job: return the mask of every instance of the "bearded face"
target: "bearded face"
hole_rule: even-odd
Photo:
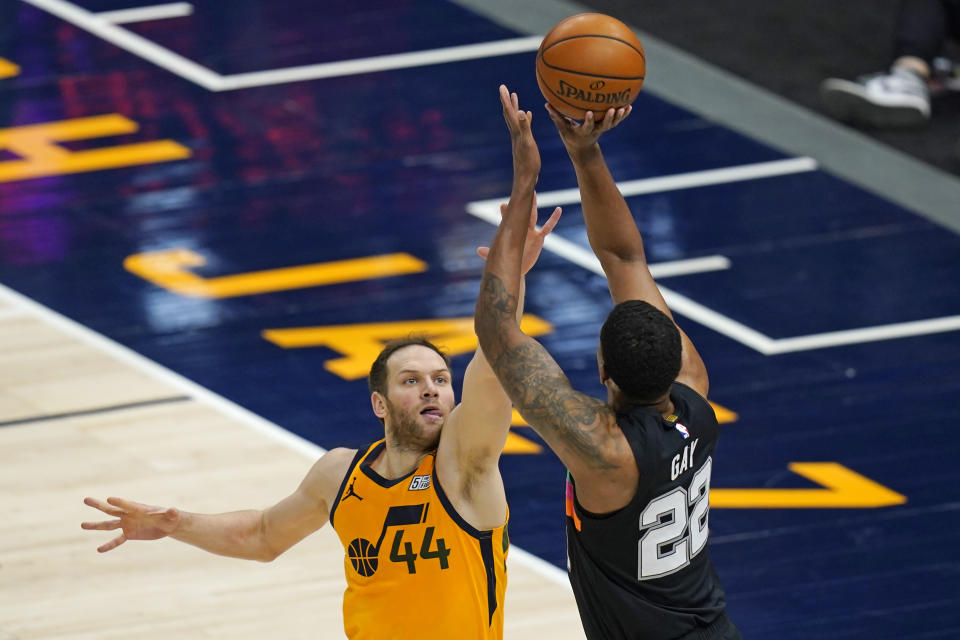
[[[412,345],[394,352],[387,362],[388,370],[386,394],[374,393],[372,400],[375,413],[384,420],[387,438],[391,445],[399,449],[423,452],[436,450],[442,427],[455,404],[450,371],[442,357],[432,349],[419,345]]]
[[[386,424],[390,425],[390,432],[387,437],[391,439],[391,445],[400,449],[421,452],[434,451],[438,446],[442,427],[445,417],[441,415],[437,421],[431,418],[424,419],[421,414],[414,409],[403,409],[393,404],[389,399],[385,398],[387,409]]]

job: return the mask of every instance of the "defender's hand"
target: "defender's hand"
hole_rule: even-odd
[[[552,232],[560,218],[562,211],[561,207],[556,207],[550,217],[540,229],[535,228],[538,220],[536,195],[534,194],[528,229],[521,264],[521,271],[523,275],[527,274],[537,261],[541,253],[545,238]],[[486,259],[490,247],[482,246],[477,248],[477,254]],[[502,203],[500,207],[501,220],[508,204]]]
[[[98,522],[82,522],[81,527],[88,530],[113,530],[121,528],[123,533],[96,549],[101,553],[111,550],[129,540],[156,540],[172,534],[180,524],[180,513],[177,509],[157,507],[111,497],[106,502],[93,498],[85,498],[84,503],[118,519]]]

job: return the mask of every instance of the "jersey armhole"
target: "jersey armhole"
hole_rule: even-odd
[[[570,492],[569,497],[570,502],[569,506],[578,519],[601,520],[609,519],[616,516],[631,506],[636,498],[636,493],[626,505],[612,511],[603,513],[597,513],[586,509],[580,504],[576,494],[575,481],[568,469],[566,482],[568,483]]]
[[[477,529],[464,520],[454,507],[445,493],[440,483],[435,464],[432,473],[432,483],[438,499],[446,512],[458,527],[473,537],[479,540],[490,539],[495,529],[481,530]],[[509,507],[507,513],[507,522],[509,520]],[[501,526],[506,527],[508,522]]]
[[[348,480],[359,463],[369,451],[373,443],[359,449],[349,465],[330,509],[329,521],[332,528],[334,525],[334,515],[338,504],[339,504]]]
[[[715,422],[717,422],[716,412],[708,399],[684,383],[674,382],[674,387],[680,387],[682,401],[686,404],[688,415],[688,419],[692,420],[694,415],[699,416],[704,413],[711,418]]]
[[[689,405],[691,397],[696,399],[701,403],[709,407],[709,401],[696,390],[684,383],[675,381],[673,384],[674,387],[679,387],[681,388],[683,400]]]

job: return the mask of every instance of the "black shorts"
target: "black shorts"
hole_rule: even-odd
[[[743,640],[742,636],[737,628],[728,617],[725,612],[723,613],[708,626],[694,631],[683,636],[681,640]]]

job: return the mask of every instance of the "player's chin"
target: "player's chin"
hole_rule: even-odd
[[[421,433],[421,438],[425,445],[425,449],[434,449],[439,443],[440,437],[445,419],[437,421],[431,420],[424,424]]]

